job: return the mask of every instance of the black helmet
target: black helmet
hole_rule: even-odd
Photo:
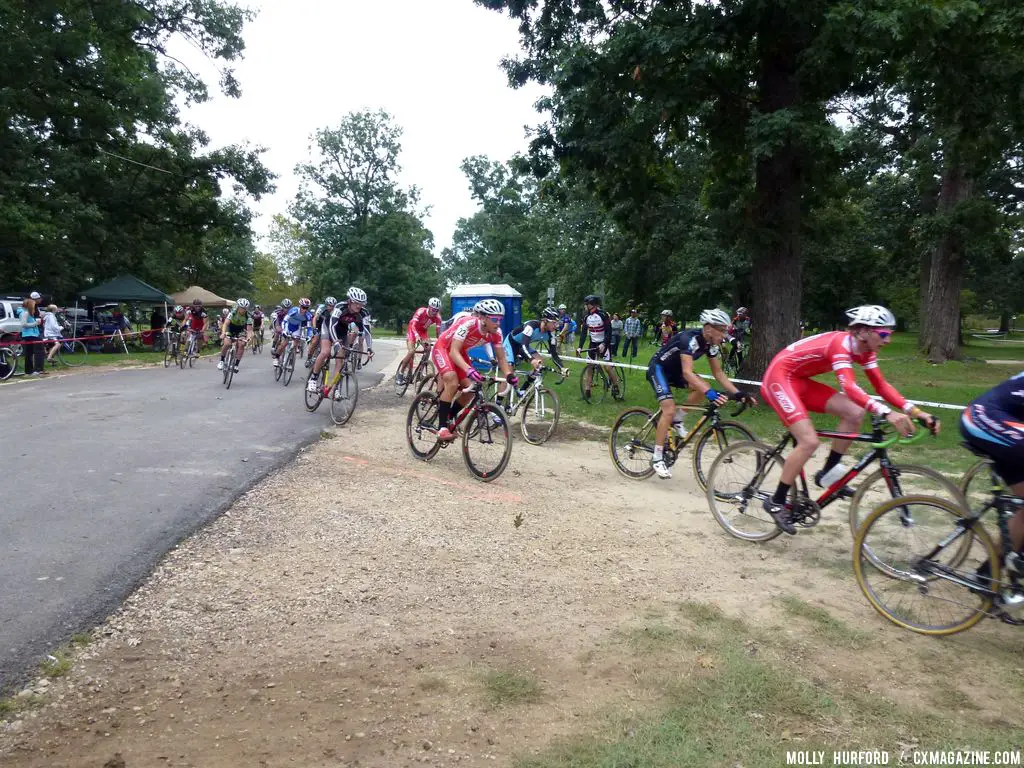
[[[552,307],[548,307],[543,310],[542,315],[542,319],[547,320],[559,320],[559,314],[557,310]]]
[[[591,294],[584,298],[584,303],[597,306],[600,306],[601,302],[601,298],[596,295]]]

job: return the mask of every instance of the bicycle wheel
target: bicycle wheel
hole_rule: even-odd
[[[747,541],[764,542],[776,538],[782,531],[761,504],[770,498],[776,490],[784,461],[776,454],[769,459],[769,455],[774,449],[764,443],[752,441],[735,443],[721,452],[712,464],[707,476],[706,497],[713,515],[718,522],[730,535]],[[797,493],[793,490],[790,497],[795,500]]]
[[[525,440],[532,445],[541,445],[551,437],[557,427],[560,413],[560,403],[557,394],[552,390],[546,387],[529,390],[519,406],[521,432]]]
[[[295,363],[295,350],[293,345],[289,344],[287,351],[286,349],[284,360],[282,364],[282,382],[283,386],[288,387],[294,373]]]
[[[225,358],[224,379],[224,383],[227,389],[230,389],[234,373],[234,359],[235,361],[234,345],[231,344]]]
[[[17,357],[7,348],[0,348],[0,381],[9,379],[15,373]]]
[[[906,496],[886,501],[866,517],[855,538],[853,563],[855,578],[865,597],[880,614],[898,626],[926,635],[949,635],[968,629],[980,621],[992,608],[992,596],[975,593],[950,579],[956,578],[977,583],[976,570],[987,561],[994,581],[999,580],[1000,564],[993,540],[979,523],[967,529],[959,524],[964,510],[944,498],[926,496]],[[906,510],[910,510],[913,524],[908,526]],[[938,545],[946,538],[952,538],[943,548]],[[878,560],[886,564],[878,568]]]
[[[165,369],[169,367],[171,363],[175,358],[176,345],[168,344],[165,349],[164,359],[164,363]]]
[[[330,414],[334,425],[343,426],[351,417],[356,407],[359,392],[357,376],[353,373],[344,370],[331,392]]]
[[[284,355],[277,357],[278,366],[274,366],[274,373],[275,381],[280,381],[283,372],[285,360]]]
[[[75,340],[62,342],[58,352],[61,362],[68,367],[79,367],[85,364],[87,356],[87,349],[83,342]]]
[[[422,379],[417,385],[417,394],[425,392],[432,392],[436,394],[440,393],[440,386],[438,377],[436,375]]]
[[[314,378],[312,372],[307,380],[307,385],[304,392],[305,407],[310,412],[314,412],[317,410],[324,398],[323,391],[326,385],[328,372],[330,367],[330,361],[323,366],[320,372],[316,377],[318,386],[315,392],[309,391],[308,384],[309,379]]]
[[[402,362],[399,367],[394,380],[395,394],[399,397],[405,396],[404,395],[413,379],[413,375],[412,360]]]
[[[723,367],[724,371],[728,378],[733,379],[737,377],[739,372],[740,362],[736,353],[735,348],[733,348],[725,359]]]
[[[501,409],[486,402],[468,416],[464,425],[462,444],[464,461],[470,474],[484,482],[492,481],[501,475],[509,462],[512,446],[507,417]]]
[[[614,372],[618,382],[618,400],[625,400],[626,390],[626,369],[619,364],[615,364],[610,368]]]
[[[618,471],[627,477],[634,479],[644,479],[651,476],[654,471],[651,465],[654,449],[657,418],[652,419],[652,412],[644,408],[631,408],[620,414],[612,429],[609,441],[609,453]]]
[[[1006,489],[1002,481],[992,468],[992,462],[987,459],[982,459],[969,468],[962,477],[958,485],[965,498],[968,510],[976,514],[990,501],[994,493],[1004,493]]]
[[[700,436],[693,450],[692,463],[694,475],[702,491],[707,491],[707,474],[718,455],[730,445],[742,441],[756,442],[757,438],[747,427],[738,422],[722,420],[717,427],[709,427]]]
[[[434,457],[440,449],[441,444],[437,437],[438,396],[432,392],[424,392],[416,395],[411,404],[407,415],[406,424],[407,440],[411,451],[415,458],[426,461]]]
[[[889,466],[887,479],[883,469],[878,469],[865,479],[857,488],[849,506],[849,524],[851,536],[855,536],[863,521],[871,511],[883,503],[897,496],[940,496],[966,509],[966,500],[957,485],[941,474],[927,467],[911,465],[893,465]]]

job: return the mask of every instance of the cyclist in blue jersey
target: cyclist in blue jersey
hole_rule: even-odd
[[[514,329],[504,340],[506,357],[513,367],[517,360],[529,362],[536,371],[542,364],[542,359],[539,353],[531,347],[534,343],[546,343],[548,352],[559,369],[564,372],[564,365],[557,351],[555,342],[559,318],[557,310],[549,307],[542,312],[541,319],[528,321]]]
[[[302,355],[302,339],[303,331],[312,321],[312,315],[310,311],[311,301],[307,298],[301,298],[297,306],[293,306],[286,311],[281,323],[282,337],[274,354],[273,364],[275,368],[280,366],[280,357],[283,353],[288,343],[294,343],[296,347],[296,356]]]
[[[675,426],[676,407],[671,388],[688,388],[692,391],[684,402],[688,405],[695,405],[703,398],[720,406],[728,402],[726,395],[708,385],[693,369],[693,362],[707,355],[713,376],[722,390],[733,398],[754,400],[753,396],[739,391],[726,376],[721,363],[719,346],[726,337],[730,323],[730,316],[721,309],[709,309],[702,312],[700,318],[703,327],[699,329],[685,330],[670,337],[651,359],[646,376],[657,398],[661,412],[657,427],[652,467],[661,479],[671,478],[671,471],[664,461],[664,445],[670,426]],[[686,433],[680,421],[678,427],[681,435]]]
[[[967,443],[990,458],[997,473],[1015,495],[1024,498],[1024,371],[976,398],[967,406],[962,415],[960,425],[961,433]],[[1024,548],[1024,508],[1009,521],[1009,530],[1014,549],[1020,553]]]

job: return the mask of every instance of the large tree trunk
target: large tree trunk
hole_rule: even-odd
[[[928,289],[930,280],[931,268],[931,253],[928,251],[923,251],[920,256],[919,263],[919,317],[918,321],[919,325],[918,330],[919,344],[923,345],[927,332]]]
[[[1003,311],[1000,315],[1000,319],[999,330],[1000,333],[1008,333],[1010,329],[1011,312],[1007,311]]]
[[[932,253],[927,300],[927,332],[921,336],[921,346],[929,361],[935,363],[960,358],[960,295],[964,262],[963,243],[954,228],[949,226]],[[938,215],[948,219],[959,204],[970,197],[973,187],[964,167],[950,160],[943,172],[937,210]]]
[[[759,158],[756,166],[753,232],[752,288],[754,317],[750,355],[744,365],[743,375],[747,378],[760,378],[776,353],[785,346],[799,339],[802,283],[800,236],[802,179],[800,150],[789,139],[768,156]],[[767,114],[799,105],[801,97],[797,73],[800,48],[792,39],[776,34],[759,35],[760,69],[758,73],[759,110]],[[764,21],[769,26],[786,23],[789,15],[769,13]]]

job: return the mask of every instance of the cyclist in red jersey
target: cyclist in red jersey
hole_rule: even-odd
[[[878,366],[877,351],[889,342],[896,321],[889,309],[876,305],[864,305],[848,310],[849,329],[812,336],[791,344],[776,355],[765,373],[761,388],[762,397],[775,410],[797,442],[785,460],[779,484],[772,498],[764,502],[764,507],[784,532],[796,534],[786,504],[787,495],[797,476],[821,443],[808,412],[833,414],[840,418],[838,430],[851,433],[858,432],[866,410],[885,418],[903,435],[913,434],[912,416],[936,434],[940,422],[908,401],[884,379]],[[815,475],[816,484],[826,487],[840,479],[848,470],[839,463],[851,444],[849,440],[834,440],[830,454],[822,470]],[[854,363],[862,366],[869,381],[879,395],[894,407],[905,412],[899,413],[871,397],[858,385],[853,369]],[[840,385],[839,391],[810,377],[834,370]]]
[[[427,332],[431,323],[436,326],[436,334],[440,337],[442,326],[442,319],[440,314],[441,304],[440,299],[433,297],[428,300],[427,306],[417,309],[407,326],[407,354],[399,366],[399,371],[403,370],[405,366],[410,365],[417,345],[428,340]],[[399,384],[405,383],[399,380]],[[399,373],[398,378],[402,378]]]
[[[464,351],[477,346],[486,346],[491,357],[496,359],[500,369],[509,383],[514,386],[519,383],[505,355],[500,325],[505,313],[503,304],[495,299],[484,299],[473,305],[473,314],[456,321],[439,337],[431,352],[431,360],[439,375],[442,389],[439,401],[439,439],[447,442],[455,438],[455,434],[449,427],[454,398],[460,387],[468,387],[470,380],[478,384],[484,378],[466,359]],[[465,403],[467,396],[460,396],[460,403]]]
[[[208,327],[209,321],[208,316],[204,309],[202,301],[198,298],[193,300],[192,305],[186,315],[186,321],[189,329],[197,338],[197,345],[200,347],[206,343],[205,333]]]

